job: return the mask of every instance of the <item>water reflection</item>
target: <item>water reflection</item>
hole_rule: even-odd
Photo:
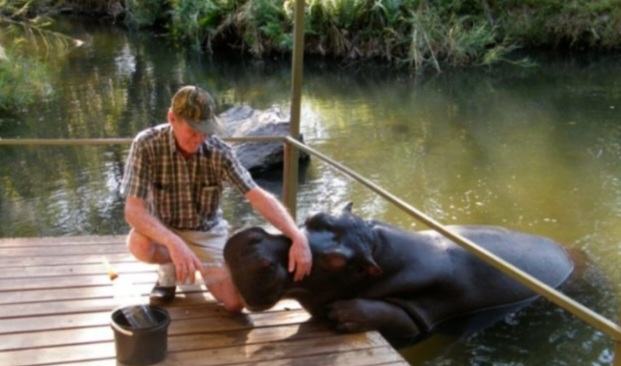
[[[118,233],[127,229],[119,224],[122,219],[122,202],[119,193],[120,180],[127,148],[115,147],[98,148],[86,147],[4,147],[0,156],[0,174],[2,181],[0,188],[0,236],[4,237],[21,236],[37,236],[100,233]]]
[[[621,109],[621,75],[617,57],[589,60],[544,60],[538,69],[457,70],[422,80],[375,70],[349,70],[310,59],[306,65],[302,112],[304,138],[312,146],[361,173],[446,224],[494,224],[547,236],[587,253],[609,282],[586,282],[577,297],[612,317],[618,315],[616,295],[620,293],[621,183],[621,127],[618,116]],[[258,109],[276,105],[288,110],[290,70],[287,63],[250,61],[236,55],[210,59],[169,46],[160,39],[95,25],[61,24],[62,29],[87,43],[55,62],[57,72],[51,75],[54,93],[25,111],[0,116],[0,137],[129,137],[148,126],[163,122],[171,94],[183,83],[197,83],[215,92],[221,105],[248,104]],[[126,232],[118,188],[128,146],[101,147],[0,147],[0,236],[118,234]],[[610,364],[611,347],[609,339],[543,301],[493,327],[463,340],[433,338],[427,351],[414,350],[415,358],[430,365],[465,365]],[[347,201],[353,201],[355,211],[365,217],[380,219],[405,228],[424,229],[400,211],[358,184],[314,159],[307,171],[300,188],[298,217],[303,218],[319,210],[339,210]],[[225,214],[236,227],[263,223],[236,192],[228,191],[224,206]]]

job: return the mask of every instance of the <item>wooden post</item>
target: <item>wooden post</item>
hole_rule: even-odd
[[[292,83],[290,117],[290,137],[294,139],[299,139],[300,131],[301,88],[302,88],[303,65],[304,45],[304,12],[305,4],[304,0],[296,0],[295,5],[294,30],[294,41],[292,59]],[[297,208],[297,189],[299,164],[298,163],[298,153],[297,148],[286,142],[285,149],[283,176],[283,200],[290,213],[295,221]]]
[[[614,351],[614,355],[613,366],[621,366],[621,339],[617,338],[613,338],[615,343]],[[621,315],[620,318],[621,320]]]

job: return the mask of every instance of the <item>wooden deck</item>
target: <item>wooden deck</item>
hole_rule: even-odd
[[[136,262],[127,252],[121,236],[83,236],[71,237],[0,239],[0,356],[0,365],[50,365],[55,364],[94,365],[116,365],[113,335],[109,322],[111,311],[117,304],[113,296],[113,287],[103,263],[106,258],[123,279],[132,283],[142,294],[142,301],[147,302],[147,294],[156,278],[155,267]],[[283,301],[267,312],[230,315],[214,302],[204,286],[182,288],[181,294],[168,309],[172,319],[169,329],[167,358],[157,365],[219,365],[242,364],[265,365],[408,365],[401,356],[376,332],[353,334],[338,334],[328,329],[325,324],[309,321],[309,316],[297,303]]]

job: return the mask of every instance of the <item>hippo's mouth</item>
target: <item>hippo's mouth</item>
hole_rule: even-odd
[[[242,297],[245,305],[249,310],[254,311],[263,311],[271,308],[279,302],[281,296],[274,296],[274,294],[270,294],[267,296],[258,296],[255,294],[250,298],[246,298],[242,293]]]
[[[269,303],[255,303],[251,304],[247,303],[245,304],[246,306],[250,311],[259,312],[267,310],[274,306],[277,302],[271,302]]]
[[[257,291],[256,287],[261,285],[257,285],[252,288],[241,288],[239,289],[245,305],[248,310],[255,311],[264,311],[276,305],[281,298],[284,292],[282,286],[274,285],[271,286],[267,285],[262,285],[261,291]]]

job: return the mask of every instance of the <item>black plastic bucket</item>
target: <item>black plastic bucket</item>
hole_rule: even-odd
[[[148,365],[159,362],[165,358],[167,350],[167,330],[170,323],[170,318],[168,313],[165,309],[158,307],[147,305],[156,322],[154,326],[136,329],[130,326],[121,308],[114,310],[111,316],[111,326],[114,332],[116,355],[117,361],[127,364],[134,365]]]

